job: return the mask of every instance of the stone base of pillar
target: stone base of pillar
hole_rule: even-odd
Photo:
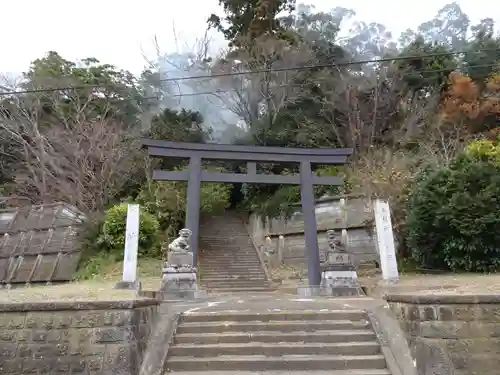
[[[123,281],[118,282],[115,286],[114,289],[127,290],[134,290],[138,292],[142,289],[140,281],[137,280],[133,282]]]
[[[206,292],[198,288],[197,281],[197,271],[195,267],[188,265],[171,265],[167,264],[163,269],[163,274],[161,287],[160,291],[163,299],[197,299],[206,297]]]
[[[348,264],[346,265],[332,265],[323,267],[322,274],[321,290],[320,294],[324,296],[342,297],[361,296],[366,296],[357,279],[357,274],[355,269],[352,265]]]
[[[297,287],[297,295],[300,297],[315,297],[320,296],[321,288],[319,285],[317,286],[302,285]]]

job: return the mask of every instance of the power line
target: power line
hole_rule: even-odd
[[[168,97],[186,97],[206,95],[214,95],[227,93],[236,92],[240,91],[242,89],[230,89],[228,90],[220,90],[200,92],[189,93],[183,94],[178,94],[168,95]],[[428,70],[416,70],[409,72],[401,74],[401,76],[410,76],[422,74],[428,74],[448,72],[453,71],[453,69],[430,69]],[[466,68],[468,69],[491,68],[500,68],[500,63],[496,64],[472,65]],[[274,89],[285,88],[302,87],[307,85],[299,84],[284,84],[271,87]],[[158,99],[158,97],[150,97],[149,99]]]
[[[434,53],[430,54],[408,56],[404,56],[366,60],[351,61],[340,63],[320,64],[290,67],[251,70],[236,72],[221,73],[202,75],[188,76],[176,78],[168,78],[160,79],[148,83],[167,82],[173,82],[197,79],[207,79],[256,74],[267,73],[291,71],[299,71],[317,69],[355,65],[374,64],[388,62],[423,59],[444,56],[454,56],[458,55],[480,53],[485,52],[500,51],[499,47],[489,49],[480,49],[470,52],[466,51]],[[0,92],[0,96],[15,95],[49,92],[73,90],[80,90],[92,88],[100,88],[109,87],[113,85],[96,84],[98,85],[85,85],[50,88]]]

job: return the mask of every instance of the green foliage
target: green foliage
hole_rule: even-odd
[[[500,143],[496,141],[488,140],[478,140],[469,143],[465,152],[470,156],[479,160],[483,160],[490,161],[496,164],[500,165]]]
[[[117,280],[121,280],[123,269],[123,255],[112,253],[98,253],[89,258],[84,262],[82,264],[74,278],[76,280],[104,280],[108,281]],[[137,276],[142,280],[147,282],[147,279],[159,280],[161,277],[161,260],[156,257],[142,257],[138,259],[137,266]]]
[[[461,155],[449,165],[436,169],[428,168],[418,178],[409,200],[407,227],[407,240],[414,259],[423,267],[435,269],[448,269],[454,271],[474,271],[479,272],[494,271],[500,269],[500,202],[500,166],[487,160],[481,160],[465,155]]]
[[[244,184],[243,187],[244,200],[243,204],[249,211],[272,217],[288,216],[297,210],[297,206],[300,202],[301,198],[299,185],[273,185],[248,185]],[[322,186],[318,185],[314,186],[314,192],[315,198],[319,198],[325,195],[337,195],[344,191],[349,190],[350,185],[346,178],[343,186]],[[344,177],[342,167],[328,165],[322,166],[314,172],[320,176],[335,176]],[[286,169],[281,174],[292,174],[294,171]]]
[[[150,213],[155,216],[162,230],[166,231],[168,237],[174,237],[184,221],[186,205],[187,184],[185,182],[157,181],[147,181],[141,189],[137,197],[137,201]],[[213,183],[202,183],[201,188],[201,205],[200,210],[201,214],[207,214],[221,212],[230,205],[230,199],[231,185],[227,184]]]
[[[205,130],[202,125],[203,121],[203,118],[200,113],[183,109],[179,111],[169,109],[165,109],[159,114],[154,117],[151,122],[151,127],[149,136],[154,139],[163,140],[202,143],[206,141],[210,136],[210,132]]]
[[[87,280],[102,276],[104,269],[118,262],[123,259],[123,256],[121,260],[119,254],[115,253],[98,253],[82,261],[77,273],[74,277],[75,280]]]
[[[120,121],[129,126],[138,124],[139,114],[147,108],[147,103],[144,99],[144,88],[138,85],[136,78],[133,74],[127,71],[118,69],[112,65],[100,63],[96,58],[86,58],[76,62],[66,60],[56,52],[50,51],[44,57],[33,61],[28,72],[24,72],[24,79],[23,88],[30,90],[51,87],[78,87],[78,90],[61,90],[41,99],[43,108],[41,120],[48,124],[58,121],[67,125],[74,121],[80,121],[81,111],[85,110],[86,116],[90,120],[89,115],[105,117]]]
[[[211,15],[208,21],[210,27],[216,28],[234,46],[240,47],[244,44],[244,40],[248,42],[264,35],[270,36],[281,33],[284,29],[277,16],[285,12],[289,13],[294,10],[295,4],[295,0],[252,0],[248,1],[236,0],[219,0],[219,4],[224,8],[225,17],[222,18],[215,14]]]
[[[109,252],[122,252],[125,244],[126,223],[127,209],[127,204],[120,204],[112,207],[108,210],[101,228],[101,232],[97,240],[98,245]],[[160,226],[156,217],[145,210],[140,209],[139,244],[139,256],[152,256],[159,255],[159,232]]]
[[[425,42],[420,36],[400,53],[400,57],[411,56],[416,56],[412,59],[402,60],[395,63],[398,69],[405,75],[404,79],[410,90],[414,92],[424,89],[440,88],[447,80],[449,74],[458,67],[456,59],[453,55],[445,55],[451,50],[447,46],[437,43]],[[420,55],[442,54],[429,58],[419,58]]]
[[[468,53],[464,55],[464,61],[468,76],[475,82],[476,82],[483,87],[485,78],[491,75],[498,67],[500,60],[500,36],[494,36],[493,31],[494,25],[489,25],[485,24],[476,26],[476,33],[474,38],[469,44],[466,49]]]

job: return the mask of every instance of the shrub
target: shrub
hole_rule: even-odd
[[[161,228],[171,237],[176,236],[179,226],[182,226],[185,217],[187,186],[186,182],[162,181],[148,181],[141,189],[137,197],[137,201],[150,213],[155,216]],[[206,214],[223,211],[230,203],[231,185],[218,183],[202,183],[201,188],[201,199],[200,214]]]
[[[500,143],[496,141],[488,140],[478,140],[469,143],[466,151],[469,156],[476,159],[490,161],[497,164],[500,164]]]
[[[467,154],[458,157],[447,166],[436,169],[426,168],[418,177],[409,199],[407,229],[407,240],[413,257],[421,266],[437,269],[448,269],[454,271],[477,271],[481,272],[499,270],[500,263],[500,166],[488,160],[480,160]]]
[[[127,204],[120,204],[112,207],[108,210],[101,228],[101,232],[97,241],[100,247],[110,252],[122,252],[125,244],[126,223],[127,209]],[[159,255],[159,232],[160,226],[156,218],[144,209],[140,209],[139,240],[139,256],[155,256]]]

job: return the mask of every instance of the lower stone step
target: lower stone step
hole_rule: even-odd
[[[208,344],[231,343],[290,343],[294,342],[307,343],[322,343],[326,342],[331,343],[354,342],[372,342],[376,340],[376,334],[371,330],[356,330],[342,331],[340,330],[330,331],[303,332],[253,332],[251,334],[240,332],[206,333],[202,335],[196,333],[194,334],[187,333],[175,335],[175,344]]]
[[[268,287],[246,286],[234,287],[212,286],[204,286],[204,289],[211,293],[220,294],[228,294],[244,292],[256,292],[261,293],[275,292],[276,289],[270,286]]]
[[[304,310],[287,310],[285,311],[259,311],[258,314],[245,311],[223,312],[212,313],[192,312],[184,314],[181,318],[181,322],[199,322],[244,321],[249,322],[262,321],[273,322],[278,321],[303,320],[312,321],[335,320],[340,321],[344,320],[355,321],[367,320],[368,316],[367,312],[363,310],[330,310],[326,311]]]
[[[267,286],[271,284],[267,280],[263,279],[246,280],[230,279],[214,281],[215,280],[209,280],[201,278],[200,283],[204,285],[221,286],[227,286],[231,287],[232,286],[236,287],[243,286]]]
[[[198,322],[191,322],[181,323],[178,327],[176,332],[179,334],[186,333],[198,333],[202,334],[207,333],[230,332],[285,332],[311,332],[337,330],[347,330],[366,329],[370,327],[369,321],[319,321],[273,321],[261,322],[257,321],[251,322],[237,322],[233,321],[211,322],[202,323]]]
[[[272,357],[286,355],[373,355],[380,354],[380,346],[378,342],[371,342],[328,343],[281,343],[279,346],[274,343],[269,344],[257,343],[233,344],[220,344],[204,345],[182,344],[172,346],[169,350],[169,355],[174,356],[207,357],[216,357],[220,355],[259,355]]]
[[[250,254],[238,254],[233,255],[229,256],[205,255],[200,255],[199,259],[201,264],[211,264],[227,262],[226,263],[234,262],[250,264],[254,264],[261,263],[256,253]]]
[[[236,371],[240,370],[253,371],[282,370],[334,370],[357,369],[386,369],[386,362],[384,356],[380,355],[350,356],[294,355],[286,355],[278,357],[254,356],[228,356],[206,357],[202,358],[194,357],[170,357],[167,364],[168,371]]]
[[[252,371],[203,371],[202,375],[392,375],[390,371],[386,369],[356,369],[352,370],[317,370],[313,372],[309,371],[258,371],[260,372]],[[171,374],[176,375],[199,375],[200,371],[177,371],[174,373],[165,373],[165,375]]]
[[[268,283],[236,283],[238,284],[232,283],[205,283],[201,282],[200,285],[204,286],[207,289],[234,289],[232,290],[239,289],[245,290],[249,289],[253,289],[266,288],[268,289],[272,286]]]

